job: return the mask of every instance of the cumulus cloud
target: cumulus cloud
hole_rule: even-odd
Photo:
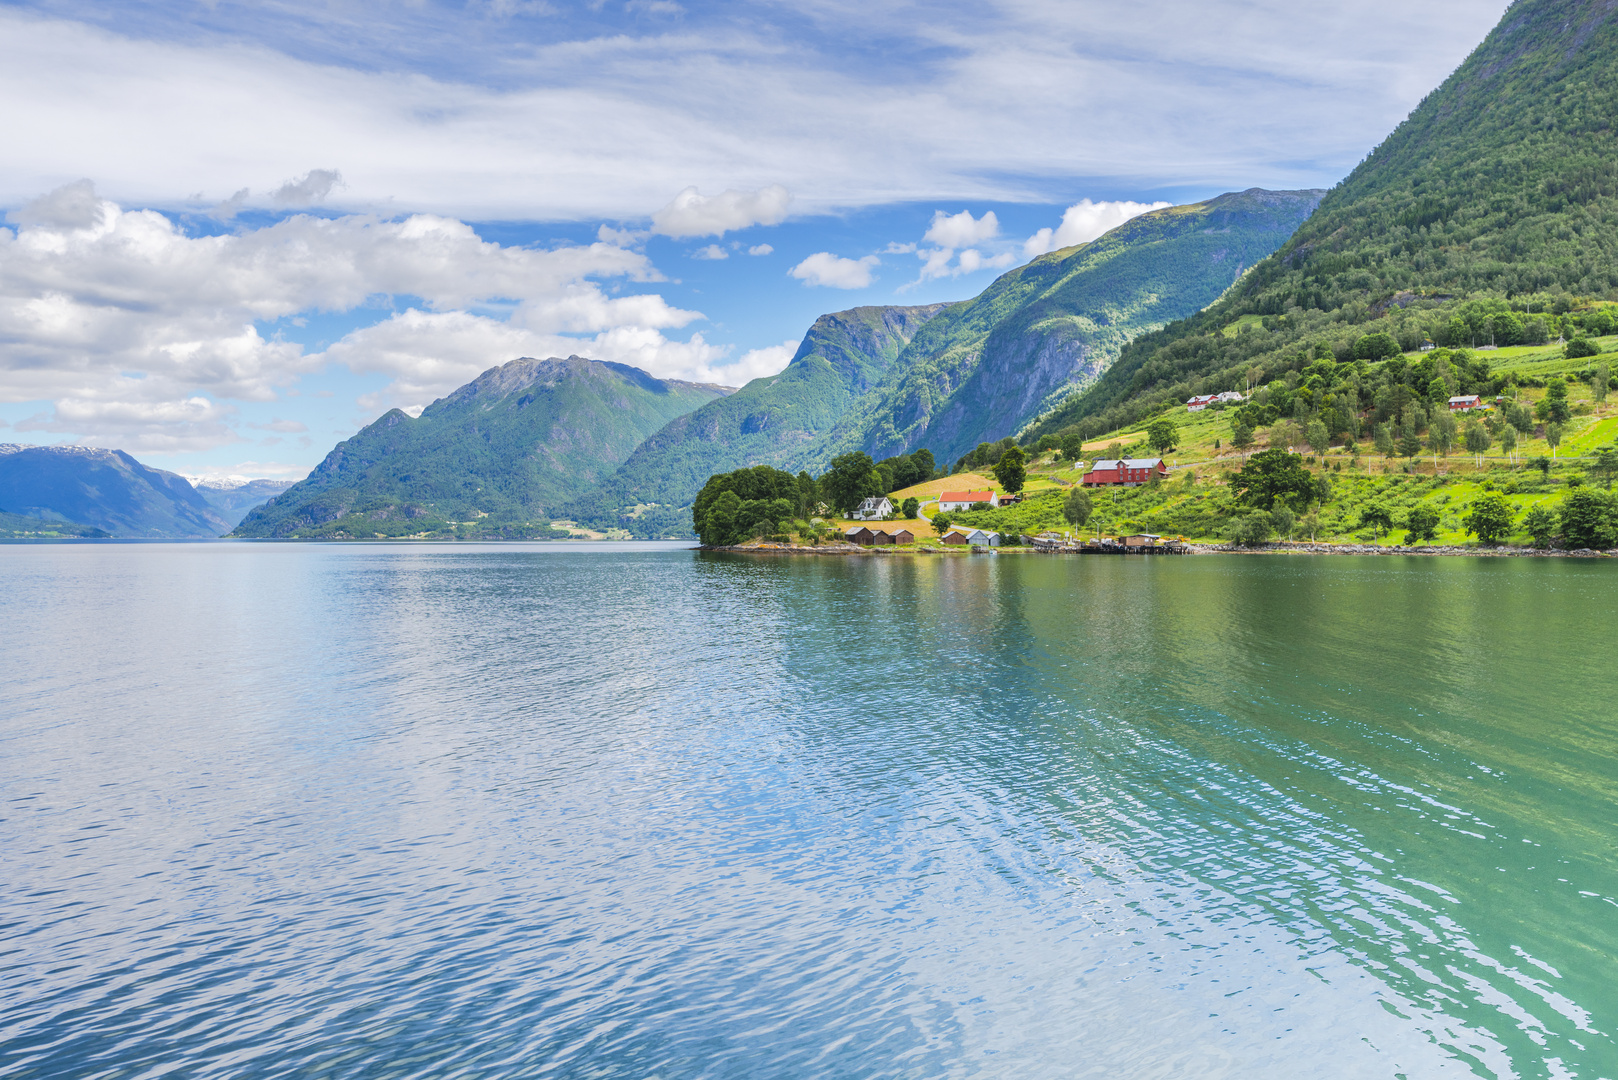
[[[298,378],[336,360],[395,377],[384,396],[401,404],[422,404],[493,364],[521,355],[584,352],[645,366],[655,374],[699,373],[725,355],[695,334],[682,343],[663,334],[703,317],[672,306],[657,294],[607,295],[595,279],[658,280],[646,255],[605,243],[540,251],[485,242],[465,223],[426,214],[388,220],[362,214],[323,219],[298,214],[267,227],[221,236],[189,236],[163,214],[124,210],[79,182],[30,203],[18,213],[19,229],[0,229],[0,401],[54,400],[54,413],[30,419],[31,430],[73,433],[159,453],[238,441],[228,400],[272,401]],[[378,295],[420,298],[416,307],[315,355],[259,326],[313,311],[350,311]],[[510,312],[506,321],[473,314],[466,309],[497,303]]]
[[[792,197],[786,188],[780,185],[772,185],[753,192],[729,190],[712,197],[702,196],[694,186],[683,190],[667,205],[653,215],[653,232],[677,239],[712,235],[716,236],[757,225],[773,225],[785,220]]]
[[[335,187],[344,186],[340,171],[333,169],[314,169],[301,178],[285,182],[271,194],[271,199],[277,206],[308,206],[322,202]]]
[[[724,260],[729,258],[729,252],[717,244],[710,244],[692,253],[692,257],[701,260]]]
[[[255,429],[272,431],[282,434],[298,434],[305,433],[309,430],[306,424],[298,421],[278,418],[274,418],[270,422],[262,424],[254,423],[247,425]]]
[[[756,378],[767,377],[778,373],[786,367],[797,351],[798,342],[789,339],[780,344],[749,350],[736,361],[712,369],[715,381],[727,386],[740,387]]]
[[[1060,226],[1054,229],[1047,227],[1039,230],[1024,242],[1024,257],[1031,258],[1055,250],[1089,242],[1133,218],[1145,213],[1170,206],[1168,202],[1143,203],[1130,201],[1108,201],[1094,202],[1087,198],[1065,209]]]
[[[772,254],[774,250],[773,246],[767,243],[763,243],[749,247],[746,252],[751,256],[766,256]]]
[[[791,269],[789,275],[811,286],[823,286],[842,289],[857,289],[869,286],[874,280],[872,269],[879,264],[879,258],[873,254],[857,260],[836,256],[828,252],[819,252],[809,256]]]
[[[986,255],[975,246],[994,240],[999,235],[999,224],[994,211],[988,211],[976,219],[967,209],[951,216],[941,209],[934,213],[930,226],[923,238],[923,244],[935,245],[930,247],[914,244],[889,243],[888,251],[895,253],[914,253],[923,263],[917,280],[902,288],[907,289],[930,279],[955,277],[980,270],[1010,266],[1014,259],[1013,253],[1006,251]]]
[[[924,242],[943,248],[965,248],[988,241],[999,234],[999,224],[994,211],[988,211],[975,220],[969,210],[964,210],[954,215],[947,215],[942,209],[934,212],[931,224],[923,238]]]

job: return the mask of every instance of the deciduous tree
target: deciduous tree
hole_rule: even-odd
[[[1497,545],[1510,534],[1515,515],[1508,500],[1500,494],[1490,493],[1479,498],[1473,503],[1470,514],[1462,521],[1466,529],[1486,545]]]

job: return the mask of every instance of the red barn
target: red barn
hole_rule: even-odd
[[[1084,475],[1082,482],[1085,486],[1139,486],[1158,476],[1165,477],[1169,474],[1163,458],[1151,459],[1133,459],[1097,460],[1091,470]]]

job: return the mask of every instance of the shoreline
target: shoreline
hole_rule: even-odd
[[[1442,545],[1402,546],[1292,542],[1270,543],[1254,547],[1245,547],[1187,542],[1182,551],[1173,554],[1205,555],[1228,554],[1261,555],[1365,555],[1446,557],[1609,558],[1618,557],[1618,550],[1577,549],[1573,550],[1528,548],[1507,546],[1489,547]],[[975,554],[970,548],[902,548],[894,546],[826,545],[815,547],[773,544],[704,547],[699,545],[691,550],[759,555],[798,555],[907,556],[933,555],[954,556]],[[1023,546],[986,549],[994,555],[1088,555],[1097,553],[1070,551],[1045,551]],[[1143,551],[1137,550],[1107,554],[1151,556],[1171,554],[1167,551]]]

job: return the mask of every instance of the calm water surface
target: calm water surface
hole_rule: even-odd
[[[655,546],[325,546],[16,545],[0,548],[0,1069],[6,1077],[1618,1077],[1617,567],[1605,562],[1391,558],[886,558],[752,561]]]

